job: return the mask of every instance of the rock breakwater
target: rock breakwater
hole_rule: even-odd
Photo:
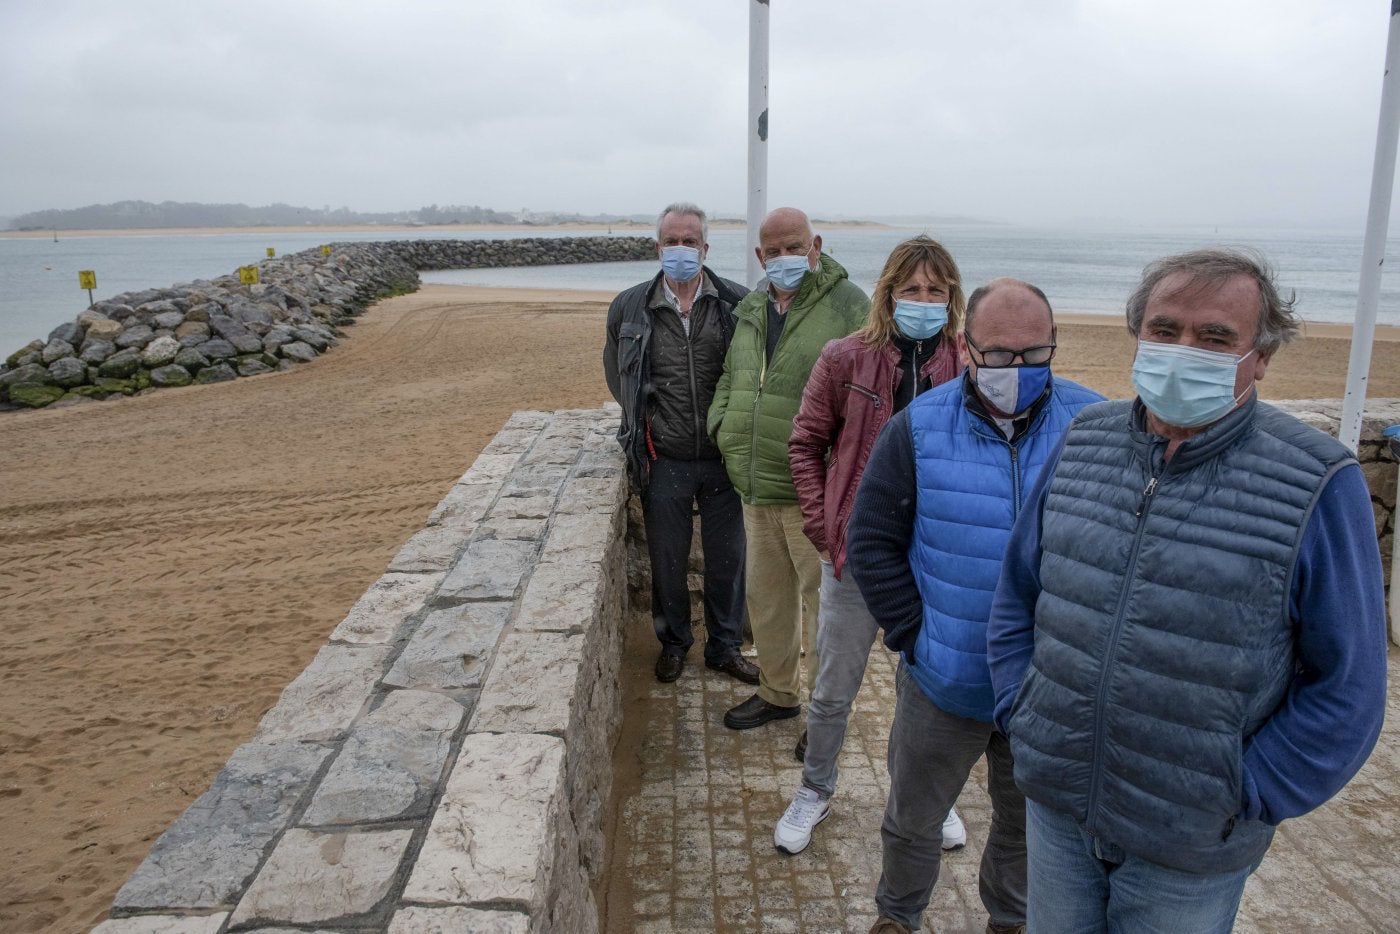
[[[258,263],[258,283],[246,284],[235,274],[163,288],[124,293],[96,303],[48,335],[19,349],[0,364],[0,407],[35,408],[63,402],[120,397],[164,387],[216,382],[284,370],[311,360],[335,345],[345,326],[377,299],[418,289],[418,270],[566,264],[644,260],[655,257],[655,241],[648,237],[543,237],[487,240],[422,240],[332,244],[328,252],[315,248]]]

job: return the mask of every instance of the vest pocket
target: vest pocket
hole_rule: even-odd
[[[639,325],[632,323],[623,323],[619,330],[618,349],[618,368],[620,373],[636,375],[642,354],[642,344],[643,330]]]

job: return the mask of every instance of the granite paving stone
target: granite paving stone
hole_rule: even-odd
[[[283,692],[277,704],[264,716],[254,737],[257,742],[271,743],[289,739],[312,742],[331,740],[343,735],[372,694],[392,647],[375,645],[362,646],[332,644],[323,647],[309,665]]]
[[[427,614],[382,681],[385,685],[403,688],[425,688],[443,691],[457,691],[480,687],[502,631],[509,619],[512,604],[506,602],[466,603]]]
[[[415,534],[404,544],[388,566],[388,571],[417,574],[449,570],[464,544],[464,538],[460,530],[451,526],[430,526]]]
[[[554,516],[540,556],[541,561],[566,561],[593,560],[605,553],[619,535],[618,517],[611,514],[588,513],[575,515],[561,514]]]
[[[93,928],[91,934],[217,934],[229,916],[227,912],[209,915],[195,916],[146,915],[127,918],[107,920]]]
[[[536,564],[521,598],[514,626],[516,631],[582,632],[592,619],[606,590],[604,565],[598,563],[549,561]]]
[[[494,448],[494,443],[480,453],[469,469],[459,480],[459,484],[492,485],[498,489],[503,480],[508,477],[520,459],[522,452],[505,452]]]
[[[546,520],[553,514],[558,496],[556,491],[542,492],[504,496],[495,502],[488,514],[489,518]]]
[[[286,742],[268,744],[254,742],[238,748],[210,786],[153,845],[147,857],[118,892],[113,906],[123,909],[201,909],[230,908],[259,863],[268,845],[290,823],[298,803],[331,750],[310,744]]]
[[[529,917],[522,913],[469,908],[458,906],[431,908],[410,905],[395,912],[386,934],[474,934],[529,934]]]
[[[564,747],[562,739],[536,734],[471,734],[464,741],[404,893],[405,900],[418,903],[476,905],[498,907],[509,905],[534,913],[542,909],[544,893],[549,890],[551,853],[546,845],[560,816]]]
[[[626,491],[626,485],[616,477],[573,476],[563,487],[555,513],[565,515],[610,513],[619,511]]]
[[[433,599],[437,606],[468,601],[512,600],[539,547],[535,542],[480,540],[472,543],[462,555],[439,587]]]
[[[452,737],[467,712],[459,703],[443,695],[420,691],[392,691],[382,704],[357,722],[319,786],[301,821],[302,826],[361,823],[426,817],[450,749]]]
[[[460,530],[469,530],[487,513],[499,494],[500,482],[459,482],[452,487],[430,514],[426,522],[427,526],[446,526]]]
[[[389,894],[400,862],[413,834],[410,830],[322,833],[294,828],[283,837],[239,903],[230,920],[231,927],[257,920],[309,925],[368,914]]]
[[[361,644],[379,644],[392,642],[406,618],[421,608],[446,576],[446,569],[438,572],[417,574],[399,573],[387,573],[368,588],[331,635],[331,641]]]
[[[582,636],[557,633],[513,632],[502,644],[477,704],[471,723],[472,732],[534,732],[564,735],[582,698],[580,678],[588,675],[583,663],[584,641]]]

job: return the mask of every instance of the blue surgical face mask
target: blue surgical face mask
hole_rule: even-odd
[[[909,338],[916,340],[928,339],[944,328],[948,319],[946,303],[928,303],[901,299],[897,299],[894,306],[893,319],[900,333]]]
[[[1050,365],[1037,366],[977,367],[976,386],[986,400],[1001,413],[1017,416],[1032,405],[1044,392],[1050,377]]]
[[[765,261],[765,272],[769,280],[778,288],[784,291],[795,291],[801,283],[803,278],[810,270],[807,254],[778,256]]]
[[[1140,399],[1150,412],[1168,425],[1184,428],[1195,428],[1214,422],[1232,410],[1245,395],[1235,396],[1237,367],[1255,351],[1241,356],[1175,344],[1139,341],[1132,372],[1132,381]]]
[[[701,269],[700,249],[682,245],[664,246],[661,251],[661,266],[666,275],[677,283],[688,282],[696,277]]]

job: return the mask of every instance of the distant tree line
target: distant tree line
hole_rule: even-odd
[[[328,206],[319,209],[278,203],[254,208],[243,204],[209,204],[172,202],[121,201],[72,209],[52,209],[27,213],[11,219],[9,227],[18,230],[49,229],[102,229],[186,227],[230,227],[377,224],[548,224],[564,222],[607,223],[637,218],[619,215],[585,215],[532,212],[527,210],[511,213],[470,205],[429,205],[416,210],[380,213],[355,212],[345,207],[332,209]]]

